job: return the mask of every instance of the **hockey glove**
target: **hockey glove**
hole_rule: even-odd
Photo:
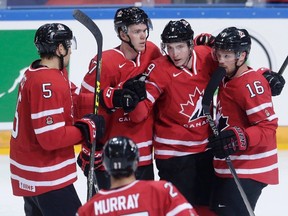
[[[90,149],[86,148],[83,144],[82,147],[82,149],[77,158],[77,163],[78,165],[84,173],[84,174],[87,178],[89,172],[90,162]],[[96,150],[94,155],[95,159],[94,164],[94,170],[99,168],[102,164],[102,150]]]
[[[285,80],[282,75],[280,75],[277,73],[270,70],[266,68],[261,68],[258,70],[264,71],[263,76],[265,77],[269,84],[271,89],[272,96],[276,96],[280,95],[285,84]]]
[[[105,126],[105,121],[103,116],[99,115],[91,114],[87,114],[81,119],[75,122],[74,126],[78,127],[81,131],[84,137],[85,142],[88,148],[91,148],[93,141],[95,138],[99,140],[100,139],[104,136]]]
[[[123,89],[128,89],[136,93],[139,98],[140,102],[141,101],[147,98],[146,89],[145,84],[146,76],[142,74],[140,74],[132,78],[127,80],[123,85]]]
[[[193,41],[195,46],[199,45],[203,45],[211,47],[213,47],[215,39],[216,38],[212,35],[208,33],[201,33],[201,34],[196,36]]]
[[[113,111],[113,109],[118,108],[123,108],[124,112],[129,112],[133,111],[136,107],[139,101],[139,98],[136,93],[128,89],[117,89],[110,87],[100,91],[100,95],[99,100],[101,105],[109,111]]]
[[[228,157],[230,155],[235,153],[239,151],[244,151],[247,149],[248,145],[248,141],[245,134],[244,130],[239,127],[235,126],[227,130],[225,130],[219,133],[219,136],[212,136],[208,138],[209,142],[207,147],[210,148],[214,156],[221,159]]]

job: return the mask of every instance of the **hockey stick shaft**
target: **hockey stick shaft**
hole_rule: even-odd
[[[94,103],[94,114],[98,114],[99,103],[100,83],[100,77],[102,65],[102,53],[103,39],[102,34],[100,30],[93,20],[89,18],[86,14],[79,10],[74,10],[73,15],[73,17],[83,25],[91,32],[95,39],[97,44],[97,52],[96,71],[95,82]],[[94,155],[96,150],[96,138],[95,138],[92,143],[91,152],[90,150],[89,166],[89,170],[87,180],[87,201],[91,199],[93,194],[93,185],[95,189],[96,194],[99,190],[96,177],[94,170],[94,165],[95,159]]]
[[[219,132],[215,122],[212,117],[210,110],[211,106],[211,103],[213,99],[214,93],[215,92],[224,76],[225,76],[226,72],[224,68],[219,67],[213,74],[205,90],[204,95],[202,101],[202,105],[204,113],[204,114],[207,118],[209,124],[215,136],[219,136]],[[255,215],[247,197],[245,191],[244,191],[239,178],[234,167],[232,162],[229,156],[225,158],[225,160],[231,173],[239,191],[241,196],[248,211],[250,216],[255,216]]]
[[[288,62],[288,56],[287,56],[281,67],[278,72],[279,75],[282,75],[284,72],[287,66]]]

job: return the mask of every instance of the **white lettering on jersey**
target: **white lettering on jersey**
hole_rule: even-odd
[[[52,84],[50,83],[44,83],[43,85],[42,83],[42,87],[43,97],[46,98],[51,98],[52,96],[52,91],[49,89]]]
[[[95,201],[94,204],[94,209],[95,215],[104,214],[106,214],[110,212],[114,212],[124,210],[135,209],[139,207],[139,193],[135,194],[131,194],[126,197],[127,196],[121,196],[108,198],[104,200]]]
[[[37,191],[36,190],[34,185],[30,185],[26,183],[22,182],[19,182],[19,188],[21,188],[21,189],[33,192]]]
[[[149,76],[149,75],[155,67],[155,64],[153,63],[149,65],[146,70],[143,74],[143,75],[148,76]]]
[[[120,122],[126,122],[130,121],[130,117],[128,116],[125,116],[121,117],[117,120]]]
[[[175,197],[179,194],[175,191],[174,190],[173,186],[171,182],[168,182],[164,184],[164,188],[169,188],[169,192],[170,196],[174,198]]]
[[[200,127],[207,124],[207,118],[206,120],[198,119],[198,122],[194,121],[193,123],[188,124],[184,124],[183,127],[188,128],[193,128]]]

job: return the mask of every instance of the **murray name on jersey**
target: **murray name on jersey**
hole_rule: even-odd
[[[94,204],[95,215],[103,214],[107,214],[110,212],[114,212],[131,209],[135,209],[139,207],[139,198],[140,194],[138,193],[134,194],[130,194],[126,196],[121,196],[111,197],[103,200],[95,201]]]

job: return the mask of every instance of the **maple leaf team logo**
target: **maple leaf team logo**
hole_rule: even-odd
[[[204,116],[203,114],[202,101],[204,90],[200,91],[196,86],[194,93],[193,94],[189,94],[189,100],[186,102],[188,103],[180,104],[181,107],[181,111],[178,113],[180,113],[188,118],[188,123],[190,123],[197,119],[198,119]]]
[[[230,125],[229,126],[228,121],[229,117],[228,116],[224,116],[222,112],[222,105],[221,107],[220,102],[218,102],[217,105],[216,121],[217,124],[218,122],[218,127],[220,131],[222,131],[229,127]]]

